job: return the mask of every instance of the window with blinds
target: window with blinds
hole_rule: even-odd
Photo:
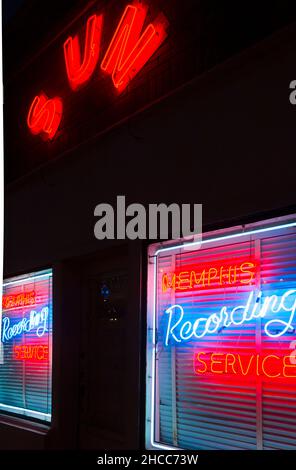
[[[177,246],[153,245],[149,251],[147,329],[147,346],[146,441],[147,448],[174,448],[198,450],[296,449],[296,222],[293,216],[282,220],[268,221],[242,228],[228,229],[204,235],[201,247],[195,250],[195,245],[188,243]]]
[[[52,369],[52,270],[46,270],[17,277],[6,279],[3,284],[2,312],[0,326],[1,339],[0,346],[0,412],[10,413],[44,421],[51,421],[51,391]]]

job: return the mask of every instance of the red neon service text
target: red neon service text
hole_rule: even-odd
[[[291,355],[282,356],[276,353],[262,356],[259,354],[244,355],[236,353],[209,353],[201,351],[194,355],[194,371],[196,375],[212,374],[217,375],[256,376],[264,376],[268,378],[296,378],[296,364],[291,364]]]
[[[49,357],[49,349],[48,345],[40,344],[35,345],[33,344],[27,344],[25,345],[18,345],[14,346],[13,351],[15,360],[38,361],[48,361]]]

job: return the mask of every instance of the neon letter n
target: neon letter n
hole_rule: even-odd
[[[141,35],[148,8],[138,1],[132,5],[128,5],[125,9],[105,55],[100,68],[105,72],[111,75],[115,87],[121,92],[143,67],[167,37],[167,32],[168,22],[166,18],[163,14],[159,15],[154,22],[149,24]]]

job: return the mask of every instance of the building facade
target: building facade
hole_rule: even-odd
[[[6,28],[4,39],[5,149],[5,270],[0,359],[0,448],[5,449],[126,449],[151,448],[226,449],[295,449],[295,384],[293,376],[294,298],[296,267],[295,243],[294,146],[295,109],[290,100],[290,84],[296,78],[295,59],[296,42],[295,11],[287,2],[280,7],[259,8],[254,2],[243,2],[244,9],[237,9],[234,2],[198,1],[98,1],[78,2],[63,7],[54,2],[50,13],[33,1],[29,11],[27,2]],[[125,195],[127,203],[203,203],[204,242],[201,250],[186,249],[179,243],[166,245],[154,240],[97,240],[94,235],[96,205],[105,202],[116,206],[117,195]],[[201,314],[207,319],[212,315],[212,324],[193,326]],[[237,307],[242,307],[239,319],[232,313]],[[253,303],[261,306],[256,315]]]

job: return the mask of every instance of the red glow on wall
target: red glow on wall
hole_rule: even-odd
[[[227,262],[213,263],[204,263],[198,266],[186,266],[173,272],[162,274],[162,292],[164,293],[170,290],[177,292],[193,290],[203,288],[220,288],[238,286],[248,286],[253,284],[256,276],[256,263],[251,260],[241,260],[239,261],[231,260],[231,263]]]
[[[35,295],[35,291],[31,291],[29,292],[25,292],[14,294],[8,295],[4,295],[2,298],[2,307],[3,309],[7,309],[21,307],[33,305],[36,303]]]
[[[64,42],[64,54],[67,74],[70,85],[73,90],[75,90],[88,81],[93,73],[98,61],[100,49],[101,37],[103,18],[102,16],[93,15],[87,20],[86,29],[85,42],[83,60],[81,60],[81,48],[77,34],[74,38],[70,37]]]
[[[34,361],[49,361],[49,346],[46,344],[26,344],[24,345],[17,345],[13,347],[13,354],[15,360]]]
[[[51,139],[55,136],[61,120],[63,108],[61,99],[57,97],[50,99],[43,93],[39,95],[41,96],[36,96],[33,101],[30,107],[27,118],[27,124],[32,134],[36,135],[40,133],[45,140]]]
[[[101,69],[105,72],[111,75],[115,87],[120,91],[122,91],[147,62],[163,42],[167,36],[167,32],[168,22],[164,15],[159,15],[154,22],[149,24],[141,35],[144,23],[147,13],[147,7],[138,2],[133,5],[128,5],[125,9],[102,62]]]

